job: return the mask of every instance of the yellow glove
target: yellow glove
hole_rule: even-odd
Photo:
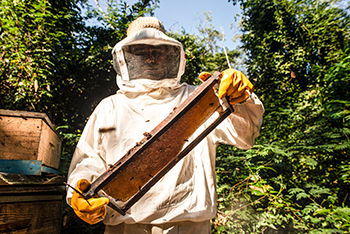
[[[74,191],[71,201],[71,205],[74,211],[79,218],[86,222],[90,224],[95,224],[99,222],[105,217],[106,213],[106,206],[109,202],[109,199],[104,197],[95,198],[91,198],[87,201],[78,193]],[[76,189],[77,190],[81,192],[88,188],[88,187],[91,183],[87,180],[86,179],[82,179],[78,181]]]
[[[232,69],[227,69],[221,73],[219,77],[220,79],[220,84],[218,93],[218,97],[221,99],[227,95],[229,99],[230,104],[233,105],[237,103],[241,102],[245,100],[249,97],[249,93],[245,91],[247,90],[251,93],[253,92],[254,88],[254,87],[248,79],[242,72]],[[206,72],[202,72],[199,76],[199,77],[203,82],[213,74]]]
[[[228,96],[230,104],[233,105],[240,102],[244,101],[249,97],[249,93],[253,92],[254,88],[252,84],[248,79],[242,72],[232,69],[227,69],[220,74],[220,84],[218,94],[219,99],[223,98],[226,94]],[[250,92],[246,92],[247,89]]]
[[[212,73],[206,72],[201,72],[199,76],[199,80],[200,78],[203,82],[208,79],[208,78],[212,76]]]

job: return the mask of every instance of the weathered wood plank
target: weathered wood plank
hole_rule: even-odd
[[[20,111],[14,110],[0,109],[0,116],[19,117],[24,118],[22,119],[33,118],[41,119],[44,120],[55,132],[55,128],[54,126],[48,117],[45,113],[36,112]]]
[[[0,120],[0,155],[1,159],[11,159],[32,160],[36,160],[38,156],[39,141],[41,132],[42,120],[38,119],[27,119],[27,120],[17,117],[12,117],[2,116]]]
[[[63,197],[63,195],[46,195],[38,194],[34,194],[32,195],[20,195],[14,196],[0,196],[0,204],[13,203],[26,202],[45,201],[62,201]]]
[[[59,173],[58,170],[51,168],[50,167],[42,166],[41,171],[42,172],[48,173],[52,173],[57,175]]]
[[[29,202],[15,203],[1,204],[0,209],[0,233],[11,233],[16,234],[20,233],[43,234],[56,234],[60,233],[61,225],[61,221],[62,201],[45,201],[43,202]]]
[[[35,175],[41,175],[42,162],[37,160],[11,160],[1,159],[0,162],[0,172],[2,172],[14,174]]]
[[[38,153],[38,157],[37,160],[40,160],[44,163],[42,164],[56,169],[60,168],[59,167],[61,150],[61,141],[57,135],[53,133],[49,126],[43,122],[42,123],[42,129],[40,137]]]
[[[59,182],[59,185],[23,185],[19,186],[15,185],[0,186],[0,233],[7,233],[16,234],[21,233],[42,234],[51,233],[56,234],[60,233],[61,225],[62,202],[65,192],[65,186]],[[41,178],[38,176],[28,176],[18,175],[21,176],[12,178],[19,180],[23,177]],[[16,176],[12,174],[6,174],[10,176]],[[0,173],[0,175],[7,175],[4,173]],[[61,176],[54,176],[61,178],[65,178]]]
[[[37,193],[35,194],[41,193],[50,194],[54,193],[55,194],[65,194],[65,187],[66,186],[61,183],[57,184],[59,185],[48,185],[42,186],[38,185],[24,186],[17,186],[17,183],[13,186],[0,186],[0,195],[2,196],[22,194]]]

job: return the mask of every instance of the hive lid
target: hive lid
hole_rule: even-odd
[[[20,117],[24,119],[29,118],[33,118],[42,119],[54,132],[58,135],[55,129],[55,127],[52,123],[48,117],[45,113],[36,112],[24,111],[10,110],[4,109],[0,109],[0,116],[19,117]]]

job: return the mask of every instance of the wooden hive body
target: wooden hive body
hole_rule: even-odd
[[[52,124],[45,113],[28,112],[24,111],[13,111],[0,109],[0,160],[34,160],[41,161],[44,166],[55,169],[59,168],[61,149],[61,141]]]

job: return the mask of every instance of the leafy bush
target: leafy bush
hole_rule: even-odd
[[[323,1],[299,1],[297,5],[290,1],[263,1],[242,1],[246,19],[244,29],[246,33],[244,37],[245,47],[249,52],[249,70],[266,108],[261,134],[253,148],[246,151],[241,151],[229,146],[220,146],[217,159],[218,207],[218,216],[213,223],[215,228],[214,233],[350,233],[349,192],[349,126],[350,122],[349,99],[350,78],[349,35],[349,17],[345,12]],[[270,24],[264,28],[258,24]],[[296,78],[305,79],[299,82]],[[296,27],[305,27],[303,30]],[[309,80],[305,85],[304,80]]]

